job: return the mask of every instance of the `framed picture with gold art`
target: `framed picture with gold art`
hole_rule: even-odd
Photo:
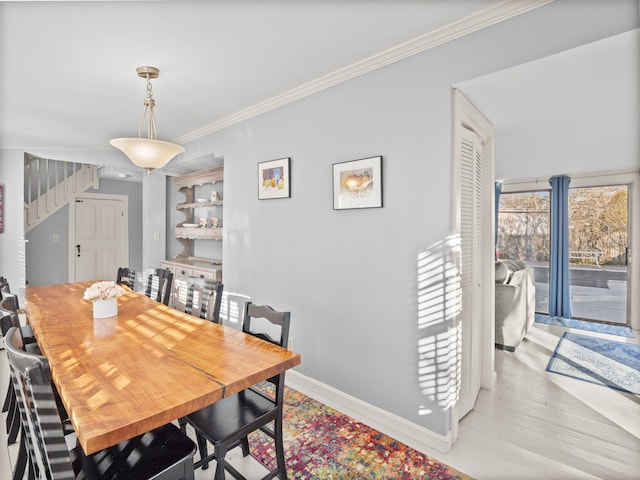
[[[290,197],[290,157],[284,158],[258,163],[258,200],[267,199],[286,198]]]
[[[347,209],[376,208],[382,207],[382,156],[377,156],[368,158],[333,164],[333,210]]]

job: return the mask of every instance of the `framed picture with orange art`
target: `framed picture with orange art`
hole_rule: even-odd
[[[267,199],[286,198],[290,197],[290,157],[284,158],[258,163],[258,200]]]
[[[375,208],[382,208],[382,156],[377,156],[368,158],[333,164],[333,210],[348,209]]]

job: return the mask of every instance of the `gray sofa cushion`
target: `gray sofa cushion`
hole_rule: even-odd
[[[508,284],[510,280],[513,273],[522,270],[526,268],[526,264],[522,261],[518,260],[501,260],[495,262],[495,283]]]
[[[523,261],[519,260],[505,260],[501,262],[503,263],[513,272],[515,272],[523,269],[526,268],[526,264]]]
[[[502,262],[498,261],[495,265],[495,283],[507,284],[510,278],[511,272],[507,266]]]

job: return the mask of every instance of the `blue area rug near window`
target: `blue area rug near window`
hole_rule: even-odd
[[[560,340],[545,370],[555,373],[606,386],[634,394],[640,393],[640,345],[621,342],[590,336],[566,332]]]
[[[546,315],[536,314],[535,318],[535,322],[544,324],[555,325],[569,328],[573,328],[602,333],[632,338],[634,337],[632,329],[628,327],[624,326],[605,324],[589,321],[556,317]]]

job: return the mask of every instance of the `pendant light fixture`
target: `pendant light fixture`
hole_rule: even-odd
[[[110,144],[123,152],[136,166],[146,169],[148,173],[157,168],[162,168],[176,155],[185,151],[182,146],[169,142],[156,139],[157,133],[154,112],[155,102],[153,98],[152,86],[150,80],[159,77],[159,68],[148,66],[141,66],[136,69],[138,76],[146,79],[147,85],[146,91],[147,95],[144,101],[145,109],[139,125],[139,138],[118,138],[111,140]],[[147,138],[142,138],[142,129],[146,118],[148,127]]]

